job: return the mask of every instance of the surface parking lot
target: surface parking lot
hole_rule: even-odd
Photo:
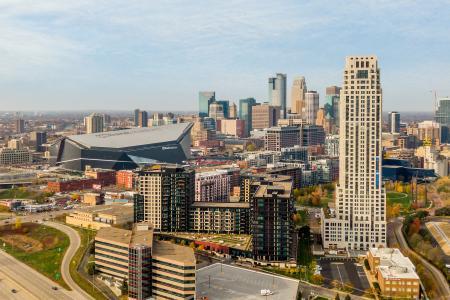
[[[362,267],[359,263],[358,265],[355,260],[347,258],[326,258],[321,258],[318,262],[322,269],[320,272],[324,279],[324,285],[328,288],[332,288],[332,282],[335,281],[345,284],[350,282],[354,289],[353,294],[358,295],[363,295],[366,289],[370,288],[370,285]]]
[[[196,277],[196,299],[200,299],[207,296],[209,300],[241,299],[254,300],[260,299],[275,300],[295,300],[297,293],[299,282],[298,280],[291,279],[284,277],[224,264],[217,263],[197,270]],[[274,295],[265,296],[261,296],[261,289],[270,289]]]

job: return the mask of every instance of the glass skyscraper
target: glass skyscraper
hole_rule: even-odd
[[[247,135],[252,129],[252,107],[256,104],[256,100],[253,98],[246,98],[248,99],[243,99],[239,100],[239,119],[244,120],[245,122],[245,128]]]
[[[209,106],[211,103],[215,101],[215,92],[213,91],[202,91],[204,92],[199,92],[199,117],[207,117],[209,114]]]

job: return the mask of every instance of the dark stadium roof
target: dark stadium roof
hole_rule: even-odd
[[[136,128],[114,131],[98,133],[77,135],[68,136],[68,139],[87,148],[125,148],[138,146],[142,145],[163,143],[172,141],[176,141],[181,137],[190,129],[192,123],[179,123],[174,124],[152,127]]]

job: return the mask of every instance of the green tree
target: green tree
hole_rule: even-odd
[[[246,150],[250,152],[254,151],[256,150],[256,146],[252,143],[250,143],[246,146]]]
[[[340,300],[340,297],[338,293],[336,293],[335,300]]]
[[[348,293],[344,299],[345,300],[351,300],[351,298],[349,294]]]
[[[94,262],[89,262],[87,266],[87,273],[90,275],[94,275],[96,273],[95,264]]]
[[[121,291],[122,295],[127,295],[128,293],[128,284],[126,280],[124,280],[121,287]]]

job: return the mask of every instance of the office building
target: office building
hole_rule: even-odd
[[[211,118],[215,120],[216,121],[219,119],[223,119],[225,118],[224,109],[222,104],[218,102],[212,102],[209,107],[209,118]]]
[[[269,103],[274,106],[280,107],[280,113],[282,118],[286,118],[287,113],[286,94],[286,74],[277,73],[275,77],[269,78],[268,83],[268,95]]]
[[[148,127],[148,115],[147,111],[140,111],[138,112],[137,127],[138,127],[145,128],[143,127]]]
[[[245,122],[246,130],[246,134],[249,135],[249,134],[252,129],[252,112],[253,106],[257,105],[256,104],[256,100],[253,98],[246,98],[248,99],[243,99],[239,100],[239,119],[244,120]]]
[[[47,134],[48,133],[44,132],[35,131],[30,134],[30,141],[33,145],[33,147],[36,151],[41,152],[45,151],[43,144],[47,143]]]
[[[277,125],[278,120],[280,117],[280,108],[276,106],[269,105],[267,102],[262,104],[253,106],[252,111],[252,129],[263,129],[272,127]]]
[[[370,267],[370,271],[375,277],[379,285],[382,296],[387,298],[402,299],[419,299],[420,293],[420,280],[415,270],[415,266],[408,257],[404,256],[399,249],[393,248],[370,248],[367,254],[367,259]]]
[[[105,205],[85,207],[77,209],[66,216],[66,224],[83,228],[89,228],[95,230],[106,227],[117,226],[122,226],[133,221],[133,207],[130,205],[115,204],[113,205]]]
[[[222,120],[217,120],[216,129],[221,133],[225,135],[229,135],[240,138],[244,138],[247,137],[246,131],[245,128],[245,122],[244,120],[236,119],[220,119]]]
[[[24,147],[24,143],[23,139],[10,139],[7,144],[7,148],[17,150],[23,149]]]
[[[197,172],[195,175],[195,201],[202,202],[225,202],[229,201],[230,193],[230,182],[231,176],[227,170],[220,170],[202,172]]]
[[[393,133],[400,133],[400,113],[393,111],[394,112],[389,112],[388,117],[388,132]]]
[[[441,125],[441,143],[450,143],[450,97],[445,97],[447,98],[440,98],[438,101],[438,106],[435,113],[435,121]]]
[[[25,121],[21,118],[17,118],[15,121],[15,126],[16,134],[20,134],[25,132]]]
[[[155,127],[136,128],[100,133],[68,136],[60,140],[56,143],[52,145],[51,150],[57,158],[56,164],[68,169],[83,171],[88,166],[95,168],[99,168],[119,170],[126,169],[134,169],[142,165],[159,162],[174,163],[180,163],[186,160],[190,155],[190,130],[193,123],[178,123],[174,124]]]
[[[116,181],[115,183],[117,187],[118,187],[126,189],[131,190],[135,187],[135,177],[136,177],[134,172],[130,170],[120,170],[116,172],[115,171]]]
[[[229,113],[228,118],[231,119],[236,119],[238,116],[237,107],[235,103],[232,103],[229,108]]]
[[[336,86],[331,86],[326,88],[326,92],[324,108],[325,112],[325,117],[330,123],[331,133],[337,133],[339,128],[339,106],[340,92],[341,88]]]
[[[301,116],[303,113],[305,105],[305,94],[307,91],[306,83],[305,81],[305,77],[301,76],[297,76],[299,77],[295,77],[292,85],[291,94],[291,112],[292,114],[296,114]]]
[[[292,219],[292,215],[294,212],[294,204],[292,190],[292,182],[277,178],[279,176],[268,176],[260,180],[256,180],[252,182],[251,189],[255,192],[250,195],[250,229],[252,237],[252,251],[253,259],[260,261],[273,262],[289,261],[294,258],[293,247],[294,225]],[[280,176],[282,178],[289,176]]]
[[[215,92],[213,91],[201,91],[203,92],[199,92],[199,117],[205,117],[209,116],[209,107],[211,103],[215,102]]]
[[[135,197],[135,221],[138,222],[142,221],[149,222],[154,225],[155,230],[166,232],[174,232],[178,231],[183,232],[187,231],[188,227],[188,213],[189,205],[194,201],[195,193],[195,174],[194,170],[188,168],[175,165],[156,165],[142,170],[138,173],[137,184],[138,193],[141,197]]]
[[[105,131],[104,130],[104,118],[102,114],[94,113],[93,113],[88,116],[84,118],[86,133],[89,134],[101,132]]]
[[[433,121],[424,121],[417,124],[419,125],[415,128],[408,128],[407,132],[410,134],[417,136],[420,141],[424,144],[440,145],[441,143],[441,135],[442,129],[441,124],[438,123]]]
[[[274,127],[265,129],[265,151],[281,151],[282,148],[292,147],[296,146],[301,145],[301,132],[299,127],[293,126],[285,126],[281,127]]]
[[[230,104],[228,100],[219,100],[215,102],[219,103],[222,106],[223,110],[224,118],[228,119],[230,114]]]
[[[381,133],[382,109],[382,91],[380,83],[380,72],[376,56],[352,56],[346,58],[344,73],[344,84],[341,91],[340,104],[340,126],[339,181],[337,187],[335,210],[322,209],[322,230],[323,246],[326,251],[333,253],[337,251],[359,250],[366,251],[370,248],[380,247],[386,247],[386,195],[382,183],[381,165],[382,161]]]
[[[134,126],[137,127],[138,127],[139,123],[139,115],[140,111],[139,109],[135,109],[134,112]]]
[[[327,135],[325,138],[325,154],[332,157],[338,157],[339,155],[339,135]]]
[[[325,132],[323,127],[322,126],[312,125],[307,124],[305,125],[298,126],[301,132],[300,139],[301,137],[301,145],[304,146],[310,146],[323,145],[325,142]]]
[[[189,232],[196,232],[213,233],[222,234],[249,234],[249,202],[194,202],[190,207],[190,219]]]
[[[94,258],[96,270],[104,276],[119,282],[128,281],[128,299],[138,300],[151,299],[168,299],[172,300],[195,299],[195,267],[196,261],[192,248],[180,246],[164,241],[155,241],[152,225],[148,223],[136,223],[131,231],[118,228],[103,228],[98,231],[95,238],[95,251]]]
[[[307,123],[310,124],[315,124],[316,122],[317,117],[317,113],[319,109],[319,94],[315,91],[309,91],[305,93],[305,100],[304,117]]]
[[[4,148],[0,148],[0,165],[2,166],[19,165],[23,165],[30,164],[32,161],[32,155],[29,149],[24,148],[18,149]]]
[[[281,148],[281,155],[280,160],[283,161],[300,161],[307,162],[308,160],[308,148],[303,146],[295,145],[296,146],[292,147]]]

